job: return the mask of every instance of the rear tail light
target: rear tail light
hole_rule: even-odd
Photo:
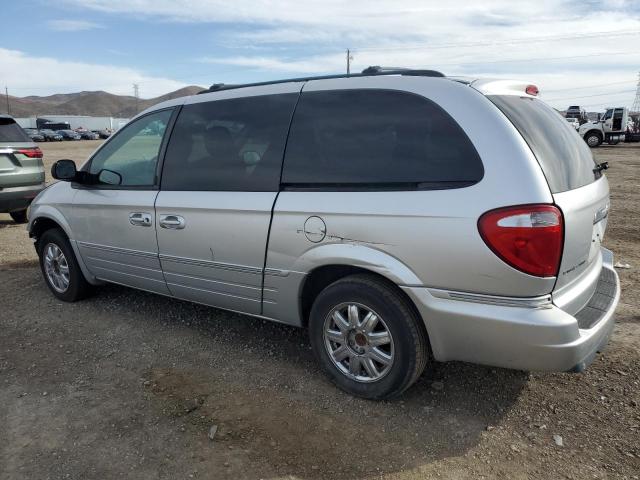
[[[39,147],[35,147],[33,148],[26,148],[18,149],[14,150],[14,153],[16,153],[24,155],[30,158],[43,158],[43,153]]]
[[[492,210],[482,215],[478,222],[478,228],[481,236],[486,244],[498,257],[511,266],[521,271],[534,276],[549,277],[557,276],[563,248],[563,217],[561,211],[553,205],[526,205]]]

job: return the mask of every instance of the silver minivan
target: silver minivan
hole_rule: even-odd
[[[401,394],[435,361],[456,360],[524,370],[582,371],[609,339],[620,291],[610,252],[601,246],[609,209],[609,188],[603,170],[575,130],[553,109],[537,98],[538,88],[522,82],[451,78],[429,70],[388,70],[372,67],[360,74],[296,79],[237,86],[216,85],[201,94],[168,101],[147,109],[109,139],[78,170],[72,160],[59,160],[51,169],[58,180],[33,202],[29,230],[38,252],[45,281],[56,298],[70,302],[85,297],[94,286],[110,282],[306,328],[315,354],[326,373],[339,387],[355,395],[377,399]]]

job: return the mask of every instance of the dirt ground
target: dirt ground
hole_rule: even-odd
[[[640,478],[640,144],[597,148],[598,161],[609,161],[612,207],[605,244],[631,269],[619,271],[623,289],[615,331],[608,349],[582,374],[525,373],[458,363],[438,364],[399,400],[378,403],[352,398],[333,387],[314,364],[305,331],[120,287],[104,286],[90,299],[74,304],[59,303],[44,286],[25,227],[14,225],[6,214],[0,217],[0,479],[90,478],[329,479],[507,478],[512,479]],[[47,165],[59,158],[73,158],[80,163],[99,142],[42,144]],[[217,428],[213,441],[207,437],[214,424]]]

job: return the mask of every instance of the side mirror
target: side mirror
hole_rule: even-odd
[[[51,174],[54,179],[65,181],[74,181],[77,176],[77,170],[74,160],[64,159],[55,162],[52,166],[51,170]]]
[[[98,182],[102,184],[113,185],[120,185],[122,182],[122,176],[117,172],[107,169],[103,169],[98,172],[97,176]]]

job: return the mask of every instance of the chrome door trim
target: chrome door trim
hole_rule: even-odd
[[[161,254],[159,256],[161,260],[190,265],[202,266],[217,269],[229,270],[258,275],[262,275],[263,269],[261,268],[227,263],[195,259]]]
[[[114,253],[131,255],[144,257],[151,258],[158,258],[157,254],[153,252],[148,252],[122,248],[91,243],[89,242],[76,241],[78,246],[86,248],[99,250],[106,251]]]
[[[551,294],[534,297],[511,297],[497,296],[464,292],[451,291],[428,288],[429,293],[435,297],[444,299],[455,300],[501,306],[505,306],[525,308],[550,308],[552,305]]]

